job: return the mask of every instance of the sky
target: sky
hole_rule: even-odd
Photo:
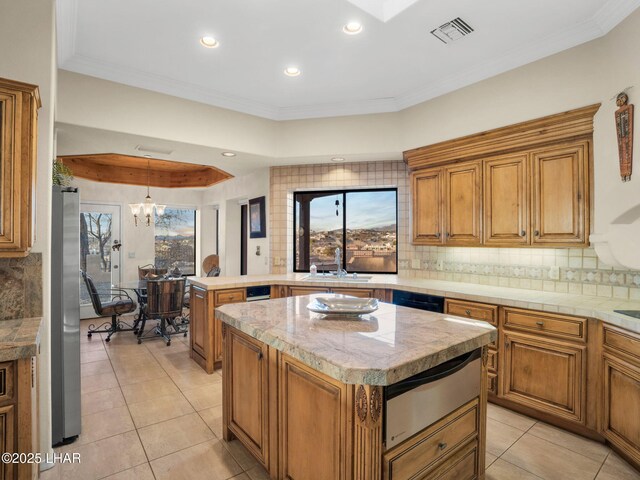
[[[178,209],[166,208],[165,212],[175,216],[168,226],[168,229],[163,228],[158,225],[156,220],[156,235],[173,235],[186,236],[193,235],[195,224],[194,209]]]
[[[396,191],[379,191],[377,192],[349,192],[346,197],[346,216],[348,229],[373,228],[391,225],[396,223]],[[342,227],[342,194],[336,194],[311,200],[311,229],[318,231],[333,230]],[[339,216],[336,216],[336,208],[335,203],[336,199],[340,200]]]

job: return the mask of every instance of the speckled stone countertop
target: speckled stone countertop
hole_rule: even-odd
[[[316,280],[312,281],[302,280],[309,274],[303,273],[296,274],[217,277],[202,277],[190,278],[191,283],[210,290],[244,287],[258,285],[279,285],[316,286],[350,288],[378,288],[402,290],[437,295],[449,298],[489,303],[493,304],[596,318],[640,334],[640,319],[613,312],[616,310],[640,310],[640,302],[609,298],[491,286],[467,283],[436,280],[407,278],[394,275],[373,275],[369,282],[361,283]]]
[[[33,318],[6,320],[0,321],[0,361],[10,361],[22,358],[28,358],[36,354],[38,345],[40,341],[40,330],[42,318]]]
[[[496,329],[487,323],[382,303],[375,313],[358,317],[330,316],[310,312],[306,307],[316,295],[225,305],[216,309],[216,318],[263,342],[342,382],[352,384],[389,385],[494,341],[497,335]]]

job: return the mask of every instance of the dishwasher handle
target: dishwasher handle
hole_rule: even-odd
[[[463,369],[473,361],[481,357],[481,349],[477,349],[462,355],[437,366],[389,386],[385,387],[385,399],[389,400],[417,387],[433,382],[453,374]]]

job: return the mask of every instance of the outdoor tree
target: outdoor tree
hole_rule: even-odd
[[[85,241],[87,245],[95,244],[99,253],[102,271],[108,271],[110,267],[110,250],[108,247],[112,234],[112,219],[111,215],[99,213],[81,213],[81,234],[82,236],[83,222],[85,227],[85,239],[81,239],[81,247]],[[86,268],[86,255],[84,260]]]

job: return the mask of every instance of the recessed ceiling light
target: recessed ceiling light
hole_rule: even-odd
[[[222,151],[221,155],[227,157],[235,157],[236,155],[235,153],[227,151],[223,152]]]
[[[344,162],[345,160],[345,158],[341,157],[335,157],[331,158],[331,161],[336,162]]]
[[[301,70],[297,67],[291,66],[286,68],[285,68],[284,72],[286,76],[294,77],[298,76],[301,74]]]
[[[208,48],[216,48],[219,46],[219,42],[214,38],[210,36],[205,36],[200,38],[200,44],[205,47]]]
[[[349,35],[355,35],[361,33],[363,29],[363,27],[361,23],[354,21],[347,23],[343,28],[343,32]]]

